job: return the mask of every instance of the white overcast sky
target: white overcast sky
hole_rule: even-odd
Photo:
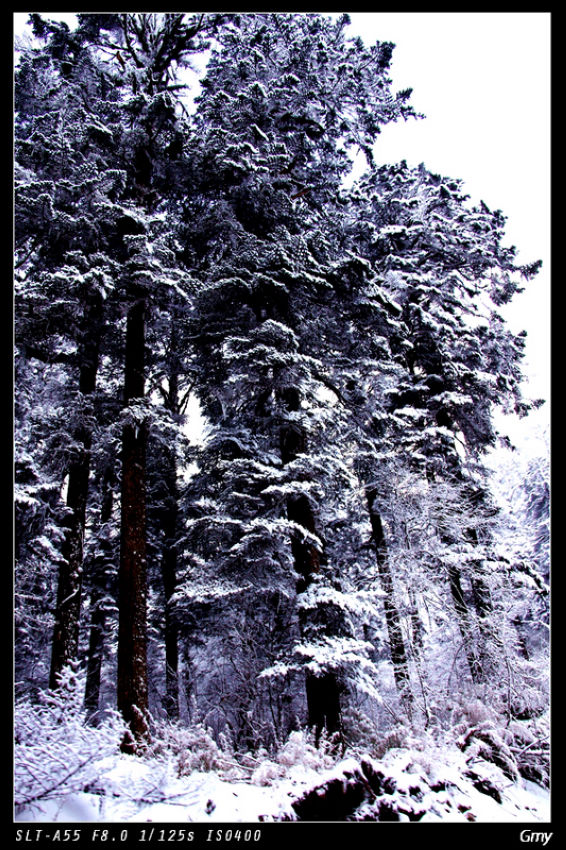
[[[473,201],[483,200],[490,208],[501,209],[507,217],[507,242],[518,247],[520,263],[543,259],[543,269],[505,313],[513,331],[528,330],[526,373],[530,381],[525,393],[549,398],[550,386],[550,43],[551,13],[521,12],[368,12],[351,14],[350,32],[369,42],[390,41],[395,44],[391,72],[394,89],[413,88],[412,105],[427,117],[384,127],[376,151],[378,161],[395,162],[405,158],[410,166],[423,162],[432,171],[462,180]],[[28,13],[15,13],[15,32],[21,32]],[[45,12],[44,16],[72,20],[72,16]]]

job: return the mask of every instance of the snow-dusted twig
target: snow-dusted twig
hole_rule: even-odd
[[[539,744],[548,739],[550,735],[546,735],[541,737],[534,740],[522,748],[518,748],[511,746],[510,749],[518,755],[521,755],[532,747],[536,744]],[[536,751],[531,754],[543,755],[545,753],[541,751]]]
[[[92,755],[82,761],[53,784],[39,791],[35,794],[23,797],[15,796],[15,804],[22,807],[41,800],[56,799],[69,793],[68,787],[60,792],[56,791],[89,764],[96,760],[97,755]],[[27,764],[22,765],[35,780],[37,778]]]

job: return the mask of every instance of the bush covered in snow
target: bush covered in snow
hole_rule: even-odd
[[[146,758],[171,759],[175,762],[177,776],[188,776],[194,771],[201,771],[205,772],[222,769],[226,762],[226,756],[212,737],[211,732],[200,722],[187,726],[169,722],[157,722],[153,731],[153,740],[146,754]]]
[[[478,700],[458,708],[453,715],[455,722],[447,739],[449,744],[455,742],[459,749],[465,753],[467,762],[471,763],[478,759],[495,764],[511,781],[515,781],[520,777],[533,781],[544,787],[548,787],[550,774],[549,753],[549,742],[550,732],[548,711],[538,716],[527,716],[522,719],[506,717],[499,714],[492,708]]]
[[[313,734],[305,730],[297,730],[290,733],[289,737],[278,750],[269,757],[265,751],[264,758],[260,760],[251,777],[252,782],[259,785],[270,785],[273,781],[281,778],[289,774],[293,768],[298,768],[308,771],[318,771],[330,768],[338,759],[334,742],[322,735],[318,747],[315,743]]]
[[[218,744],[209,729],[200,721],[188,726],[164,721],[154,724],[152,742],[143,756],[147,760],[155,759],[172,763],[176,777],[190,776],[193,772],[216,772],[227,780],[244,780],[256,785],[266,786],[286,776],[295,769],[303,772],[324,770],[335,764],[339,757],[334,742],[323,735],[316,746],[313,733],[307,730],[292,731],[286,741],[269,751],[263,747],[254,752],[236,752],[227,735],[221,735]]]
[[[33,704],[28,698],[15,705],[14,786],[14,801],[17,808],[41,801],[64,798],[70,794],[82,791],[99,775],[99,763],[107,756],[117,752],[124,730],[123,723],[115,713],[108,712],[96,728],[86,724],[83,706],[84,682],[72,668],[68,666],[61,675],[58,688],[43,695],[39,703]]]

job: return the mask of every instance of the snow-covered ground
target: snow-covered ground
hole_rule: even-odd
[[[285,767],[266,760],[256,768],[247,780],[226,778],[215,771],[195,771],[186,776],[178,776],[178,764],[173,760],[145,760],[123,755],[104,759],[99,763],[98,779],[83,791],[40,801],[18,811],[15,818],[18,822],[60,822],[245,823],[297,820],[292,803],[317,787],[320,800],[329,781],[338,780],[344,787],[355,782],[360,770],[360,758],[346,758],[328,768],[316,770],[303,764]],[[372,767],[386,777],[385,788],[381,794],[370,794],[355,811],[355,819],[377,820],[380,803],[397,812],[399,820],[470,822],[550,822],[550,793],[537,785],[522,779],[512,782],[494,765],[481,759],[471,764],[460,751],[417,752],[397,749],[388,751],[381,761],[370,760]]]

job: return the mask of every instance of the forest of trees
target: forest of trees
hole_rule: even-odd
[[[493,423],[496,408],[523,417],[539,404],[521,394],[525,335],[510,332],[501,310],[538,270],[539,262],[518,266],[515,249],[505,246],[505,216],[468,198],[459,179],[379,159],[378,135],[387,122],[420,119],[410,103],[411,91],[393,92],[389,73],[394,45],[381,41],[370,47],[348,34],[348,18],[311,14],[79,13],[76,29],[33,14],[33,40],[21,49],[15,76],[15,710],[58,690],[70,670],[81,671],[86,722],[96,728],[107,709],[117,708],[127,725],[122,751],[138,754],[150,743],[156,720],[188,727],[198,721],[243,752],[279,745],[295,730],[307,728],[345,750],[360,741],[367,746],[390,729],[444,729],[472,703],[486,705],[504,727],[514,720],[536,723],[548,708],[548,471],[535,463],[521,483],[522,495],[504,509],[494,494],[485,458],[501,439]],[[362,176],[348,180],[358,154],[367,158]],[[207,66],[198,84],[191,63],[206,55]],[[545,771],[529,762],[527,774],[539,779]]]

